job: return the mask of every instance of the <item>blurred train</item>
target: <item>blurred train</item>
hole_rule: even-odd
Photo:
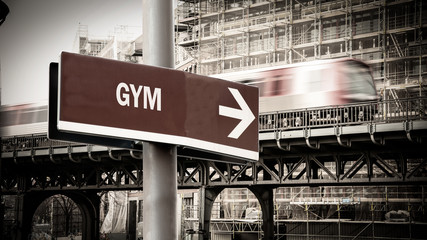
[[[46,101],[41,103],[36,103],[16,105],[5,105],[1,106],[0,111],[0,137],[9,137],[25,135],[38,134],[46,134],[48,129],[48,123],[47,119],[48,115],[48,105]]]
[[[377,100],[377,93],[370,67],[361,61],[350,58],[323,60],[307,62],[289,65],[222,74],[212,75],[212,77],[258,86],[260,95],[259,109],[260,113],[306,108],[329,106],[340,105],[349,103],[369,101]]]
[[[261,113],[306,108],[338,105],[356,102],[371,101],[377,100],[377,93],[369,65],[354,59],[340,59],[315,61],[289,65],[222,74],[214,75],[212,77],[233,81],[256,86],[259,88],[260,96],[259,108]],[[5,137],[32,134],[42,134],[47,132],[47,102],[42,103],[7,106],[0,107],[0,136]]]

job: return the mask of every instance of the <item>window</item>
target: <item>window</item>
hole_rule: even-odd
[[[352,94],[357,94],[376,95],[376,90],[370,73],[369,68],[363,66],[358,64],[350,64],[348,68],[347,74],[349,82],[348,81],[349,91]]]

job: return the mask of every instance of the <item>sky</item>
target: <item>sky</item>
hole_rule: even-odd
[[[135,28],[142,27],[142,0],[10,0],[2,0],[8,5],[10,12],[5,21],[0,27],[0,55],[1,77],[1,105],[14,105],[18,104],[48,102],[48,70],[50,62],[58,62],[60,51],[72,51],[79,24],[88,26],[89,36],[107,37],[113,33],[115,27],[123,25]]]

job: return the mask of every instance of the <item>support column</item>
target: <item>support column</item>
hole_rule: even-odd
[[[144,142],[143,147],[143,189],[144,193],[143,210],[143,238],[146,239],[173,240],[177,240],[177,163],[177,150],[176,146],[165,144]]]
[[[3,193],[2,192],[3,185],[0,183],[0,239],[3,239],[4,231],[4,204],[2,200]],[[2,179],[3,169],[2,169],[1,152],[0,154],[0,179]],[[0,149],[3,149],[1,138],[0,136]],[[1,72],[1,63],[0,65],[0,74]],[[1,98],[0,100],[0,106],[1,104]],[[1,86],[1,82],[0,84]]]
[[[1,191],[0,193],[0,232],[1,230],[0,235],[0,239],[2,239],[4,235],[4,209],[4,205],[2,201],[1,200]]]
[[[82,217],[83,217],[82,222],[82,240],[99,239],[100,217],[99,218],[100,210],[100,198],[96,191],[73,191],[69,192],[61,192],[66,196],[72,199],[77,205],[81,211]],[[46,197],[43,198],[46,199]]]
[[[199,219],[199,231],[204,233],[203,234],[203,240],[209,240],[210,238],[210,222],[213,205],[216,198],[222,191],[224,189],[223,187],[207,188],[204,185],[200,190],[200,199],[199,206],[200,204]]]
[[[16,240],[21,240],[28,239],[30,234],[31,234],[31,227],[32,217],[35,210],[36,209],[32,210],[34,206],[30,206],[32,202],[36,202],[27,194],[18,194],[16,198],[15,205],[15,210],[16,226],[15,233],[11,233],[16,236],[15,237]]]
[[[127,229],[128,233],[129,239],[136,239],[136,228],[137,228],[136,224],[137,218],[136,219],[137,213],[137,201],[134,200],[129,202],[128,217],[128,227],[127,225],[128,231]]]
[[[263,223],[262,227],[264,234],[264,240],[270,240],[274,239],[274,208],[273,189],[271,188],[267,188],[263,186],[253,186],[248,189],[251,190],[257,198],[261,206],[262,212]]]

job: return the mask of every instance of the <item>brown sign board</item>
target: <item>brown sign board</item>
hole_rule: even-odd
[[[56,128],[61,132],[122,140],[147,141],[173,144],[254,161],[258,160],[258,89],[251,86],[171,69],[156,67],[70,53],[63,52],[60,58],[58,80],[57,113]]]

